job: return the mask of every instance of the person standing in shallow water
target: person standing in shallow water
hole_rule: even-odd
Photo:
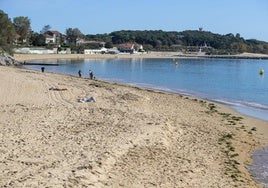
[[[44,72],[45,68],[46,67],[41,67],[41,71]]]
[[[83,76],[82,75],[82,73],[80,69],[78,72],[79,77]]]

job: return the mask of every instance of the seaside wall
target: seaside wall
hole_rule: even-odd
[[[70,54],[71,52],[71,50],[69,49],[58,51],[58,48],[53,48],[53,50],[42,48],[17,48],[13,50],[15,51],[13,52],[20,54]]]
[[[41,49],[43,48],[38,49],[24,48],[16,48],[18,49],[14,49],[15,54],[16,53],[29,54],[53,54],[57,53],[57,49],[50,50],[48,49]]]

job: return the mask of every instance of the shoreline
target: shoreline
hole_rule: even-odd
[[[87,185],[105,187],[113,186],[150,185],[172,187],[180,186],[189,187],[199,186],[208,187],[214,186],[221,187],[262,187],[254,182],[247,168],[252,163],[251,152],[268,145],[268,123],[260,120],[243,115],[225,105],[196,98],[160,91],[104,81],[84,79],[74,76],[51,73],[45,73],[24,69],[16,69],[12,67],[0,67],[0,74],[3,81],[0,85],[3,90],[0,100],[3,113],[0,117],[2,126],[1,131],[5,136],[0,141],[5,144],[0,148],[4,157],[0,161],[3,165],[0,169],[2,173],[0,180],[0,185],[6,185],[10,183],[15,186],[31,185],[54,186],[59,185],[80,186]],[[77,103],[77,98],[95,96],[96,103]],[[53,91],[48,88],[67,89],[62,91]]]
[[[204,58],[226,58],[231,59],[235,58],[252,59],[265,59],[268,55],[263,54],[259,54],[245,53],[236,55],[208,56],[202,56],[194,55],[196,56],[191,55],[191,56],[187,55],[183,56],[176,56],[174,52],[172,53],[168,53],[154,52],[156,53],[142,54],[119,54],[115,55],[109,54],[91,54],[87,55],[83,54],[50,54],[46,55],[44,54],[15,54],[15,59],[21,61],[25,61],[27,66],[28,65],[39,65],[58,66],[57,62],[48,62],[40,64],[36,63],[28,63],[26,61],[36,60],[41,59],[77,59],[117,59],[117,58],[121,59],[128,58],[126,59],[137,58],[169,58],[176,59],[174,58],[182,59],[189,58],[187,59]],[[240,112],[241,114],[245,114],[251,117],[259,119],[266,121],[268,121],[268,119],[263,114],[262,109],[257,109],[253,114],[253,111],[254,107],[249,106],[241,104],[243,106],[235,106],[238,104],[230,105],[228,103],[228,101],[224,101],[227,103],[222,102],[226,105],[227,105],[236,111]],[[215,100],[211,100],[212,102],[221,103],[220,101]],[[201,97],[199,96],[195,96],[199,98]],[[206,99],[209,100],[211,99]]]
[[[174,56],[175,55],[170,55],[167,53],[157,53],[153,54],[119,54],[121,55],[115,54],[80,54],[14,54],[14,58],[18,61],[27,61],[31,60],[48,59],[98,59],[121,58],[174,58]],[[268,123],[268,121],[266,120],[251,116],[243,113],[227,104],[218,101],[206,99],[203,99],[219,105],[227,107],[228,108],[223,108],[226,110],[233,114],[234,114],[246,117],[252,119],[257,120],[261,122]],[[244,54],[232,55],[223,55],[220,57],[227,58],[237,58],[256,59],[268,58],[268,55],[264,54],[242,53]],[[166,91],[147,88],[142,89],[156,91],[178,95],[183,95],[187,97],[196,98],[200,98],[197,96],[187,95],[179,93],[175,93]],[[183,56],[175,56],[175,57],[184,58],[212,58],[216,57],[217,59],[217,55],[213,56],[202,56],[192,55],[188,56],[187,55]],[[135,86],[127,85],[119,83],[115,83],[101,80],[104,82],[115,84],[123,85],[131,87],[140,88],[139,86]],[[267,129],[267,133],[268,133],[268,127]],[[266,129],[261,129],[265,130],[266,132]],[[268,147],[268,143],[267,141],[267,145]],[[268,135],[267,138],[268,140]]]
[[[121,55],[115,54],[87,54],[89,55],[83,54],[14,54],[14,58],[18,61],[24,61],[42,59],[99,59],[120,58],[174,58],[174,55],[169,55],[169,53],[157,53],[153,54],[119,54]],[[258,118],[244,114],[233,108],[229,105],[218,101],[206,99],[203,99],[217,104],[221,106],[225,106],[227,108],[223,108],[233,114],[239,115],[245,117],[255,120],[257,120],[261,122],[268,123],[268,121]],[[254,58],[252,59],[261,58],[268,58],[268,55],[264,54],[242,53],[244,54],[232,55],[224,55],[221,57],[228,58],[244,58],[249,59]],[[148,88],[144,88],[142,89],[156,91],[173,94],[178,95],[183,95],[185,94],[175,93],[161,90],[157,90]],[[192,55],[194,56],[189,56],[185,55],[187,56],[177,56],[180,58],[199,58],[203,56]],[[185,95],[187,97],[195,98],[199,98],[198,97],[190,95]],[[140,88],[139,86],[135,86],[125,85],[130,87]],[[215,56],[205,56],[205,58],[212,58]],[[115,83],[111,82],[112,83],[115,84],[124,85],[126,84]],[[266,129],[261,129],[267,131],[268,134],[268,128]],[[102,80],[103,82],[107,82],[110,83],[110,82]],[[267,142],[267,147],[268,145],[268,141]],[[268,139],[268,135],[267,138]]]

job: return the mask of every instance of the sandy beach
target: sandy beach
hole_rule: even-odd
[[[0,103],[1,107],[0,120],[0,187],[138,187],[231,187],[262,187],[253,180],[247,169],[251,162],[251,151],[268,145],[268,122],[244,116],[232,110],[226,106],[195,98],[101,81],[67,75],[35,71],[11,67],[0,66]],[[21,55],[15,54],[15,59],[19,61],[48,58],[85,58],[84,55]],[[93,55],[89,58],[118,58],[113,55],[105,56]],[[84,102],[93,96],[96,101]]]

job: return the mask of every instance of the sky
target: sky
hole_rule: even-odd
[[[268,0],[132,0],[130,1],[124,0],[33,0],[0,0],[0,10],[4,11],[12,19],[19,16],[24,16],[29,18],[31,22],[31,29],[36,32],[40,32],[45,25],[50,25],[52,30],[56,30],[65,34],[66,28],[77,28],[84,34],[108,34],[114,31],[127,30],[154,30],[173,31],[196,30],[202,27],[204,31],[208,31],[224,35],[230,33],[237,34],[246,39],[256,39],[268,42]]]

